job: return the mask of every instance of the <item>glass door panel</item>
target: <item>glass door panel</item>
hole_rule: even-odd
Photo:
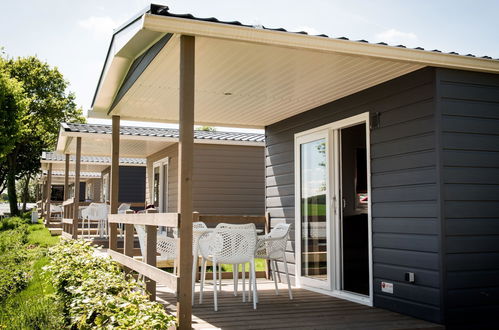
[[[327,193],[327,167],[326,138],[316,140],[300,144],[300,175],[301,241],[301,272],[302,276],[324,281],[328,280],[328,264],[327,205],[326,201]]]

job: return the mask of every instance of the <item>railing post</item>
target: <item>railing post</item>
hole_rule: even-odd
[[[133,257],[134,245],[134,228],[133,224],[128,224],[127,222],[124,227],[125,230],[124,235],[124,253],[126,256]],[[132,214],[135,212],[132,210],[127,210],[126,209],[125,214]],[[131,270],[130,269],[126,269],[126,270],[128,274]]]
[[[146,254],[144,262],[155,267],[156,267],[156,263],[157,257],[156,258],[157,250],[157,226],[147,225],[145,226],[146,234]],[[146,278],[146,289],[149,294],[151,302],[156,300],[156,282],[150,279],[151,278]],[[157,213],[157,210],[147,210],[146,213]]]
[[[77,137],[76,144],[76,151],[75,174],[75,179],[74,194],[72,215],[73,215],[72,236],[73,240],[78,238],[79,224],[79,204],[80,184],[80,180],[81,158],[81,137]]]
[[[52,174],[52,163],[49,163],[48,169],[47,182],[47,200],[46,209],[47,207],[46,216],[47,214],[45,221],[47,227],[49,227],[51,218],[51,213],[50,209],[51,201],[51,194]]]

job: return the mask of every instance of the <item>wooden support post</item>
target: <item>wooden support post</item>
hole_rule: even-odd
[[[177,317],[179,324],[179,329],[186,330],[191,329],[192,317],[192,231],[192,215],[193,211],[192,200],[193,143],[195,72],[195,37],[183,35],[180,38],[179,116],[179,121],[178,194],[178,208],[180,215],[180,252],[179,250],[180,260],[178,274]]]
[[[69,197],[69,174],[70,160],[70,156],[69,154],[65,154],[65,164],[64,190],[64,195],[63,200],[66,201]]]
[[[156,247],[157,243],[157,226],[145,225],[146,233],[146,251],[145,262],[150,265],[156,267],[156,255],[157,251]],[[149,294],[151,302],[156,300],[156,282],[149,278],[146,278],[146,289]]]
[[[52,163],[49,163],[47,179],[47,196],[46,215],[46,220],[45,222],[48,227],[50,225],[51,211],[50,209],[51,205],[51,195],[52,175]]]
[[[73,217],[72,234],[72,239],[78,239],[79,223],[79,204],[80,184],[80,180],[81,158],[81,137],[77,137],[76,144],[75,172],[74,191],[73,206],[72,219]]]
[[[45,201],[46,191],[45,178],[44,180],[42,176],[41,191],[41,203],[40,207],[41,211],[41,217],[44,217],[45,215]]]
[[[110,202],[111,214],[117,214],[119,199],[119,155],[120,133],[120,116],[112,116],[112,149],[111,170],[110,177],[111,185],[110,198]],[[117,245],[118,231],[116,223],[109,223],[109,248],[116,251],[117,249]]]

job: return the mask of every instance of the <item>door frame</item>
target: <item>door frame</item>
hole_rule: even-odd
[[[294,137],[295,205],[295,276],[296,286],[366,305],[373,306],[373,271],[372,248],[372,201],[371,178],[370,123],[369,111],[361,114],[340,120],[305,131],[296,133]],[[366,130],[367,176],[368,204],[368,249],[369,271],[369,296],[354,293],[341,290],[342,278],[340,224],[340,189],[339,185],[341,173],[340,158],[340,147],[339,130],[353,126],[364,123]],[[328,186],[326,190],[326,198],[328,205],[326,214],[327,218],[328,262],[328,284],[314,286],[314,282],[301,276],[301,209],[300,205],[301,185],[300,168],[301,164],[300,145],[305,142],[317,140],[317,136],[326,136],[327,172],[327,178]],[[334,269],[331,274],[330,268]]]

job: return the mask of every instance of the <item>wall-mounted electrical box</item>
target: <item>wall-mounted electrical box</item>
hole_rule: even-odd
[[[415,274],[412,272],[406,272],[405,275],[405,281],[409,282],[410,283],[414,283],[415,281]]]

